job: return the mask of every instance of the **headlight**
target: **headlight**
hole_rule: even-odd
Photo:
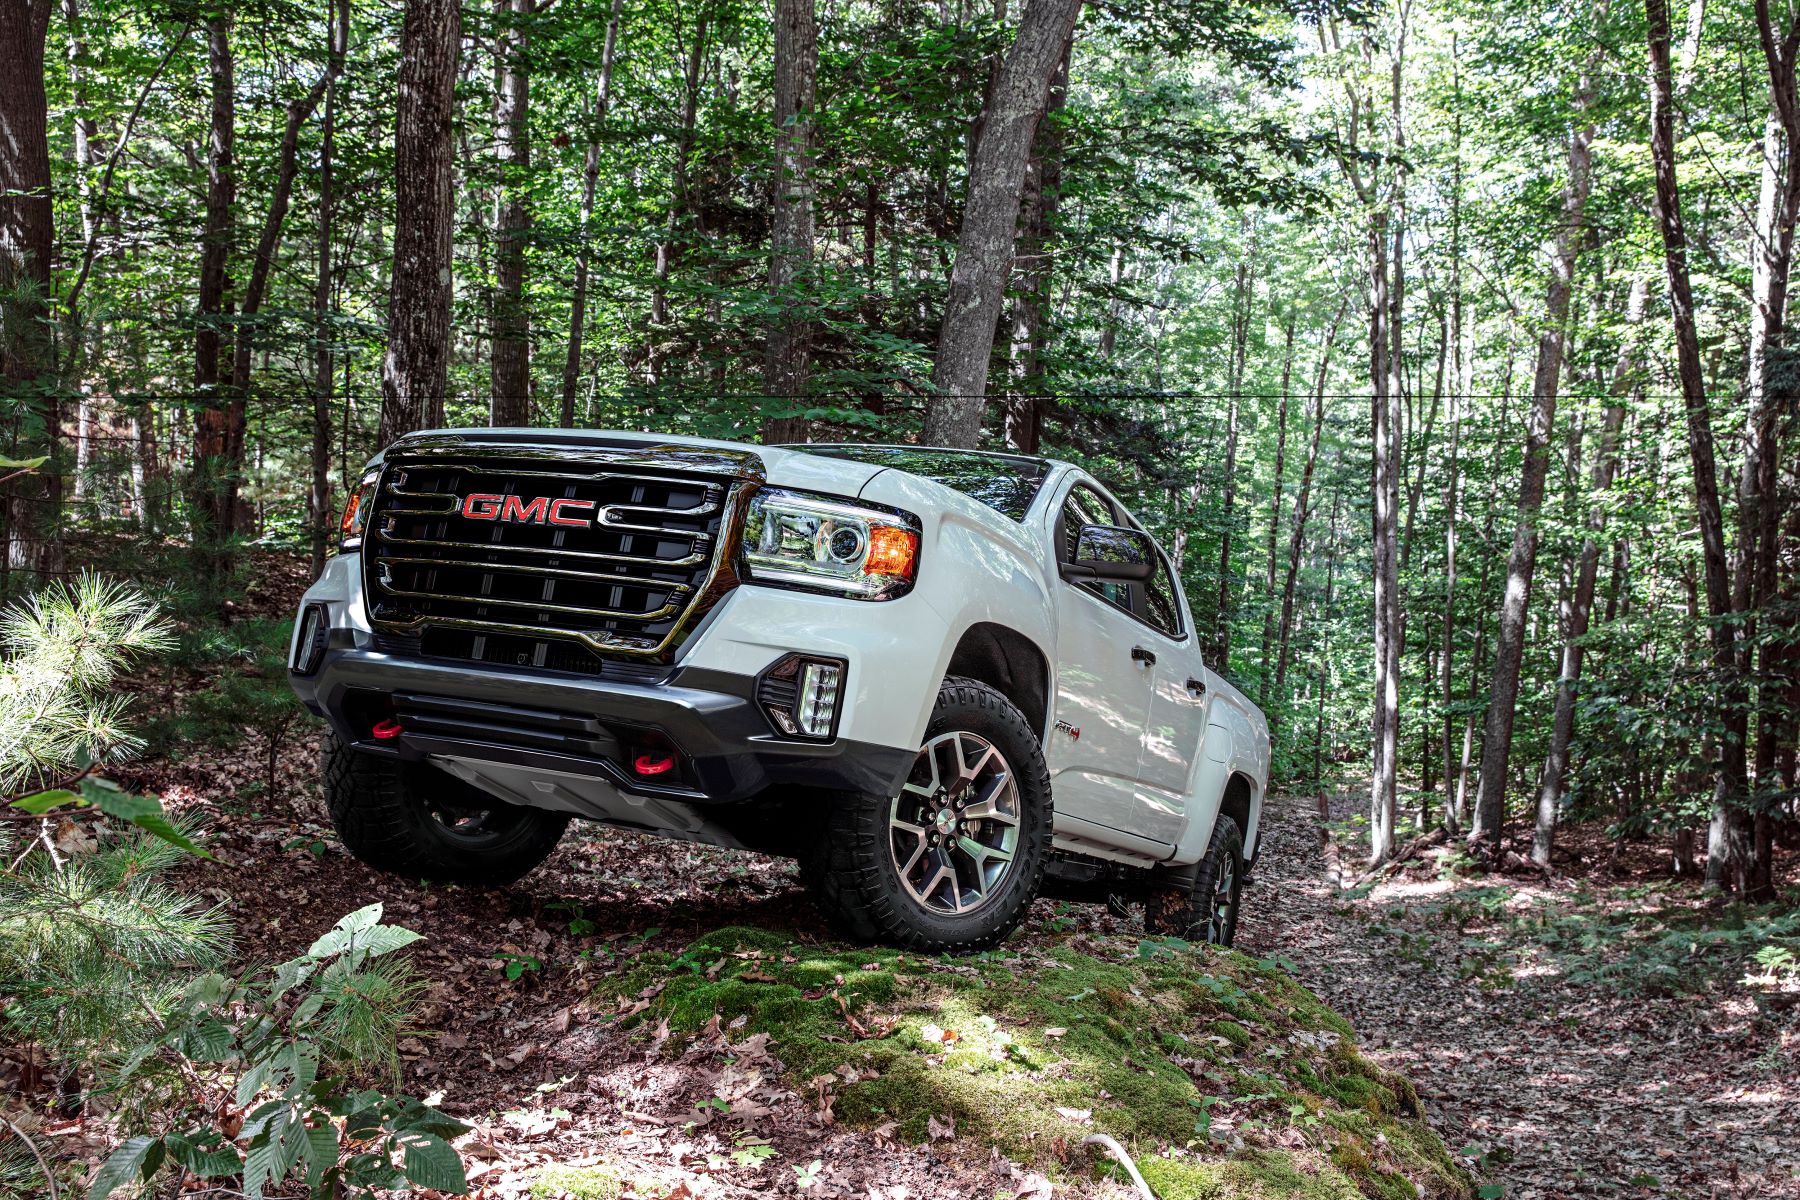
[[[749,580],[754,582],[826,590],[873,601],[894,598],[910,590],[915,577],[920,540],[920,524],[912,514],[864,506],[844,500],[776,489],[763,489],[751,499],[744,541]]]
[[[368,518],[375,497],[379,471],[371,471],[364,476],[349,494],[340,522],[340,534],[339,551],[347,551],[358,549],[362,542]]]

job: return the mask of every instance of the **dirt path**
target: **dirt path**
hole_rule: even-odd
[[[1649,999],[1602,986],[1574,984],[1501,920],[1460,930],[1455,920],[1477,888],[1493,898],[1494,880],[1456,883],[1433,878],[1385,883],[1364,898],[1348,901],[1326,881],[1314,801],[1273,801],[1266,848],[1237,942],[1242,950],[1290,959],[1299,978],[1353,1022],[1372,1057],[1415,1080],[1434,1124],[1452,1149],[1474,1144],[1489,1152],[1488,1171],[1510,1200],[1597,1196],[1800,1197],[1800,1032],[1795,1011],[1763,1015],[1743,992]],[[1507,908],[1570,904],[1569,895],[1505,879]],[[1361,798],[1342,798],[1339,806],[1352,809]]]

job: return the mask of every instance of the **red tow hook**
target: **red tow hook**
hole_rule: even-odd
[[[371,730],[372,736],[378,740],[391,740],[397,738],[404,732],[403,727],[399,722],[389,719],[385,719],[375,723]]]
[[[637,756],[633,763],[633,769],[638,775],[653,776],[668,772],[677,764],[674,756],[645,753]]]

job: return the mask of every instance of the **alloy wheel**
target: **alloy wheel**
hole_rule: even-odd
[[[985,907],[999,892],[1013,869],[1020,833],[1020,795],[1011,765],[994,745],[976,734],[953,730],[930,739],[920,751],[910,777],[892,803],[889,832],[890,851],[897,876],[910,898],[924,910],[940,916],[966,916]]]
[[[1207,941],[1214,944],[1223,944],[1236,900],[1236,880],[1237,864],[1233,855],[1225,854],[1215,872],[1214,885],[1208,901],[1208,921],[1206,933]]]

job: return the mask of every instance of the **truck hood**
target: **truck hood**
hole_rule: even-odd
[[[476,427],[419,431],[399,439],[388,449],[513,449],[536,448],[577,451],[587,447],[613,451],[641,449],[647,453],[673,449],[696,469],[759,479],[771,485],[855,497],[869,481],[887,467],[793,450],[703,438],[612,430],[575,430],[508,427]],[[387,451],[374,458],[370,466],[380,465]]]

